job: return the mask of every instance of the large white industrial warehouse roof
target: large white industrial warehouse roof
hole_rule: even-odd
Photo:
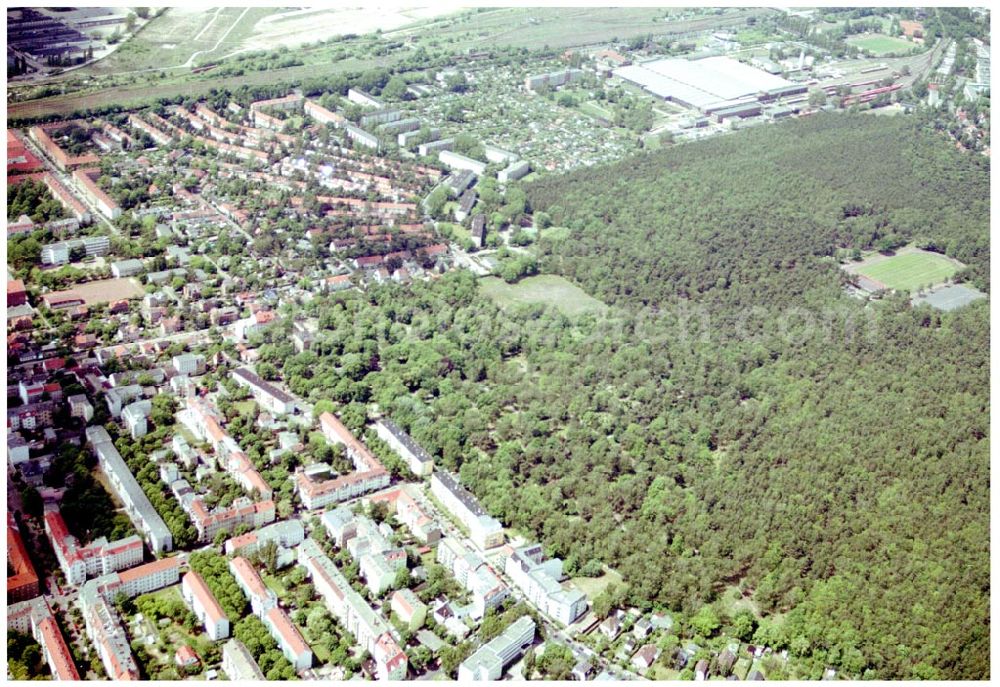
[[[734,100],[763,91],[790,85],[789,81],[729,58],[717,56],[696,60],[670,58],[655,60],[614,70],[615,75],[641,86],[655,95],[667,99],[679,101],[700,109],[719,102]]]

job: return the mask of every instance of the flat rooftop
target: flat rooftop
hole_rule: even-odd
[[[640,86],[655,95],[667,99],[681,102],[700,109],[716,103],[735,100],[773,89],[792,85],[789,81],[724,56],[717,56],[694,60],[671,58],[658,59],[613,70],[615,75]]]

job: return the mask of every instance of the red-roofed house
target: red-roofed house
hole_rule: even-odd
[[[27,304],[27,294],[23,280],[17,279],[7,281],[7,308]]]
[[[182,645],[175,653],[175,661],[178,666],[185,668],[191,667],[198,664],[200,660],[198,655],[193,648],[187,645]]]

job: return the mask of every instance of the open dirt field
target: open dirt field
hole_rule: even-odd
[[[144,291],[134,278],[116,278],[75,285],[73,289],[59,293],[74,293],[82,297],[87,305],[110,302],[115,300],[139,298],[144,295]]]
[[[384,33],[424,20],[451,13],[457,10],[445,6],[413,8],[385,8],[374,12],[371,7],[326,9],[318,8],[294,10],[272,14],[257,21],[250,36],[244,41],[243,50],[266,50],[282,46],[293,47],[346,34],[366,34],[381,29]]]

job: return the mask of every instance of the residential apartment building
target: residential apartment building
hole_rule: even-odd
[[[350,102],[373,108],[380,109],[384,107],[382,101],[361,90],[352,88],[348,90],[347,97]]]
[[[388,625],[349,584],[342,574],[314,540],[306,539],[299,547],[298,560],[308,571],[315,588],[323,597],[328,609],[353,636],[359,645],[369,651],[375,661],[379,679],[402,679],[406,675],[407,658],[393,638]]]
[[[269,610],[277,605],[277,596],[264,583],[257,572],[247,559],[237,556],[229,561],[229,569],[239,586],[250,601],[252,610],[255,615],[261,617]]]
[[[65,681],[79,681],[80,677],[76,668],[70,651],[45,599],[40,597],[7,606],[7,630],[13,629],[24,634],[30,634],[38,643],[54,680]]]
[[[529,616],[522,616],[499,635],[479,649],[459,665],[458,678],[459,682],[485,681],[495,681],[500,679],[505,668],[523,653],[533,642],[536,627],[534,621]]]
[[[172,364],[176,372],[179,374],[194,376],[201,374],[205,371],[205,360],[204,356],[188,353],[172,357]]]
[[[104,597],[97,588],[96,581],[91,581],[82,588],[79,598],[83,608],[86,635],[97,651],[107,675],[111,680],[120,681],[138,680],[140,676],[138,665],[132,653],[127,635],[116,610]]]
[[[559,582],[563,578],[562,561],[556,558],[546,560],[540,543],[516,548],[507,559],[505,565],[505,572],[525,594],[530,602],[539,610],[565,625],[571,624],[585,612],[587,607],[586,596],[579,590],[564,590]]]
[[[200,574],[192,570],[184,575],[181,587],[183,597],[205,628],[207,635],[213,640],[217,641],[228,637],[230,632],[230,621]]]
[[[87,427],[86,437],[98,459],[98,463],[108,478],[108,482],[123,505],[136,528],[141,532],[154,553],[162,553],[172,550],[173,544],[171,533],[144,493],[116,448],[106,430],[100,426]]]
[[[262,619],[264,624],[276,641],[283,654],[297,671],[305,670],[311,667],[313,655],[305,641],[284,610],[279,607],[273,607],[265,613]]]
[[[55,508],[44,513],[44,528],[68,584],[73,585],[81,584],[88,578],[104,575],[141,564],[143,559],[143,544],[141,539],[135,535],[110,543],[103,536],[82,548],[77,538],[70,534],[61,513]]]
[[[271,500],[255,503],[244,497],[235,500],[229,507],[210,510],[199,496],[189,500],[189,505],[186,509],[198,531],[200,541],[206,542],[213,541],[216,535],[222,532],[231,532],[244,524],[254,530],[275,521],[276,516],[275,503]]]
[[[275,386],[262,379],[251,370],[247,368],[237,368],[231,372],[232,379],[238,384],[249,389],[258,403],[271,412],[280,415],[291,414],[295,412],[295,401],[293,397]]]
[[[376,423],[375,428],[378,435],[384,441],[398,454],[405,460],[411,472],[418,477],[428,475],[433,471],[434,461],[432,457],[404,431],[389,419],[383,418]]]
[[[223,429],[215,410],[204,399],[194,396],[188,396],[185,409],[178,414],[178,420],[192,431],[198,440],[208,442],[213,448],[220,467],[227,472],[250,494],[265,499],[271,499],[273,491],[268,483],[264,480],[234,439]]]
[[[390,599],[390,608],[408,628],[413,633],[424,625],[426,619],[427,607],[410,589],[404,588],[393,593]]]
[[[13,574],[9,574],[7,580],[7,598],[8,602],[24,601],[38,596],[40,592],[39,580],[22,539],[13,513],[8,513],[7,538],[7,557],[8,567]]]
[[[438,562],[452,573],[458,582],[472,594],[472,606],[471,615],[477,619],[482,618],[488,609],[497,607],[510,596],[510,589],[499,577],[493,569],[477,554],[469,550],[455,538],[447,537],[438,544],[436,555]]]
[[[242,642],[234,638],[228,641],[223,647],[222,654],[222,668],[227,678],[231,681],[264,681],[265,677],[258,664]]]
[[[299,545],[305,539],[305,530],[301,520],[288,520],[275,523],[230,539],[225,544],[226,555],[232,555],[238,553],[245,556],[254,553],[269,542],[274,542],[278,547],[290,549]]]
[[[441,163],[454,170],[459,170],[470,171],[477,175],[481,176],[486,169],[487,163],[476,160],[450,150],[441,150],[438,155],[438,158]]]
[[[177,583],[179,579],[180,560],[175,557],[136,567],[122,573],[113,573],[86,582],[81,589],[80,596],[86,628],[86,634],[98,652],[109,678],[113,680],[139,680],[139,671],[119,616],[112,603],[120,593],[130,598]]]
[[[411,531],[418,540],[427,545],[433,545],[442,537],[442,531],[440,525],[433,518],[428,515],[414,498],[402,488],[395,500],[397,519]]]
[[[488,515],[473,495],[462,486],[454,475],[443,471],[435,471],[431,478],[431,491],[452,515],[469,529],[471,539],[478,547],[485,550],[502,544],[504,540],[503,527],[497,520]]]

